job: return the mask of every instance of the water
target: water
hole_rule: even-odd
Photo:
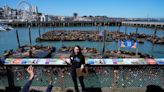
[[[31,30],[32,41],[32,45],[41,45],[45,46],[50,45],[56,47],[58,50],[62,45],[69,46],[79,45],[82,47],[92,47],[96,48],[101,51],[103,46],[101,42],[86,42],[88,41],[80,42],[63,42],[59,41],[55,42],[35,42],[35,39],[40,36],[39,35],[38,28],[36,27],[32,27]],[[0,54],[2,54],[4,50],[16,49],[18,46],[16,37],[16,33],[15,30],[11,30],[13,31],[5,32],[0,31]],[[151,55],[155,57],[161,58],[164,57],[164,45],[157,44],[153,45],[151,42],[145,41],[145,43],[143,44],[139,44],[139,52],[145,53]],[[48,27],[44,28],[41,28],[41,34],[42,34],[48,31],[53,30],[67,30],[65,31],[74,30],[96,30],[99,28],[95,27],[59,27],[57,28]],[[21,46],[27,44],[28,46],[30,42],[29,41],[28,32],[28,28],[22,27],[24,28],[14,28],[18,30],[19,38],[20,38],[20,42]],[[145,33],[143,34],[153,35],[155,29],[138,28],[138,33]],[[116,44],[115,42],[107,42],[106,45],[106,50],[115,50],[117,49]],[[127,30],[128,35],[130,33],[136,32],[136,28],[134,27],[128,27]],[[157,36],[162,37],[164,37],[164,30],[158,30],[157,32]],[[111,31],[115,31],[119,28],[117,27],[107,27],[108,30]],[[125,28],[124,26],[120,28],[120,31],[125,33]],[[101,27],[100,30],[106,29],[107,28],[105,27]],[[134,49],[128,49],[130,51],[136,52],[135,51]],[[120,49],[123,50],[127,50],[127,49]]]

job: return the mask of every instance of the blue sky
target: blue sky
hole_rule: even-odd
[[[112,17],[116,17],[137,18],[144,18],[149,17],[160,18],[164,18],[164,0],[28,0],[28,1],[31,5],[35,5],[38,6],[39,12],[45,13],[46,14],[59,15],[68,16],[72,16],[74,12],[77,12],[80,16],[89,15],[94,15],[92,16],[99,15],[104,15]],[[0,0],[0,7],[4,6],[5,2],[7,1],[7,4],[13,8],[16,8],[17,5],[21,0]]]

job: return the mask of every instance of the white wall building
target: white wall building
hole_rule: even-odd
[[[91,19],[86,17],[87,18],[81,17],[77,17],[72,20],[74,21],[93,21]]]
[[[48,15],[44,15],[44,14],[40,16],[40,21],[43,22],[47,22],[48,20]]]

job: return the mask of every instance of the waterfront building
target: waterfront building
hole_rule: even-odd
[[[43,22],[48,22],[48,15],[44,15],[44,14],[40,16],[40,21]]]

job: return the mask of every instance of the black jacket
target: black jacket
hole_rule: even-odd
[[[73,55],[69,55],[71,56],[69,57],[71,61],[72,64],[71,68],[73,69],[80,68],[82,64],[85,64],[85,57],[81,54],[75,55],[71,54]]]

